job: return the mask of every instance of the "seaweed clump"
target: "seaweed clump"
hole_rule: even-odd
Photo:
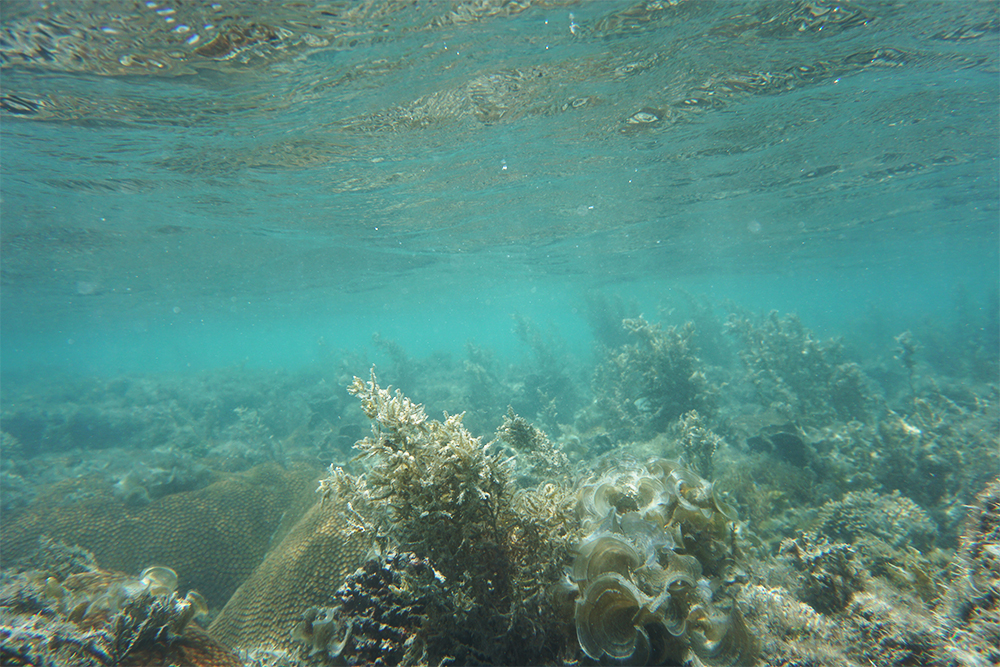
[[[455,661],[462,663],[531,664],[553,661],[570,649],[571,627],[558,613],[549,589],[559,581],[569,549],[573,522],[571,493],[554,483],[514,493],[510,461],[464,429],[461,415],[445,415],[444,422],[429,419],[422,408],[400,393],[379,387],[373,371],[369,383],[356,378],[348,391],[360,398],[364,412],[372,421],[372,435],[355,444],[367,469],[358,477],[333,467],[318,489],[325,499],[335,495],[344,500],[353,530],[367,535],[379,546],[414,552],[439,572],[442,592],[434,611],[430,610],[418,635],[413,638],[428,662]],[[352,635],[344,652],[357,651],[358,636]]]
[[[672,461],[654,460],[645,465],[619,465],[591,479],[580,487],[578,510],[588,535],[576,545],[570,577],[578,588],[575,617],[578,640],[585,654],[595,661],[634,664],[682,664],[692,652],[705,666],[752,664],[757,646],[742,620],[740,609],[726,597],[726,589],[746,580],[737,563],[736,533],[739,527],[735,510],[717,496],[713,485]]]
[[[663,433],[674,420],[695,409],[702,415],[712,415],[715,407],[715,389],[705,376],[694,346],[695,328],[690,322],[683,326],[664,329],[659,325],[649,323],[642,316],[632,319],[625,319],[622,324],[635,342],[609,351],[595,372],[592,385],[601,422],[609,422],[619,432],[617,440],[628,440]]]
[[[565,453],[551,442],[545,433],[520,416],[514,413],[513,408],[509,407],[497,432],[497,439],[512,448],[519,464],[517,469],[526,468],[520,477],[526,481],[532,481],[537,484],[544,480],[567,478],[569,473],[569,460]]]
[[[692,410],[684,415],[676,424],[682,449],[684,453],[684,459],[688,467],[706,479],[712,480],[714,472],[714,456],[718,449],[723,443],[723,439],[706,426],[702,418],[697,411]]]
[[[820,341],[803,325],[796,315],[790,314],[782,318],[772,310],[766,320],[758,324],[745,316],[731,315],[727,323],[727,331],[737,337],[743,345],[740,355],[748,371],[749,379],[763,402],[787,418],[819,423],[833,418],[869,422],[876,416],[881,400],[874,392],[873,384],[857,364],[843,361],[843,345],[837,340]]]

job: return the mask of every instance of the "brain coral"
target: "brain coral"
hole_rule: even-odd
[[[211,634],[234,648],[245,650],[275,647],[291,651],[295,646],[291,632],[308,608],[325,606],[346,577],[362,563],[370,545],[370,539],[352,532],[346,517],[344,504],[333,498],[313,506],[266,557],[249,579],[241,585],[209,628]]]
[[[198,589],[213,606],[223,604],[242,581],[251,574],[264,555],[270,541],[285,514],[300,516],[303,496],[312,501],[310,488],[317,475],[306,467],[284,470],[275,464],[264,464],[244,473],[230,475],[202,489],[164,496],[141,508],[130,507],[114,496],[110,483],[93,477],[72,479],[58,483],[39,496],[31,506],[5,519],[0,530],[5,566],[30,556],[37,548],[39,538],[47,536],[92,551],[100,566],[111,570],[136,573],[151,563],[168,565],[183,575],[182,586]]]

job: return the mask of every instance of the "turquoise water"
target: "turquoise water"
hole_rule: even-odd
[[[950,2],[738,0],[194,1],[3,0],[0,12],[0,663],[85,665],[203,663],[186,649],[209,641],[223,656],[212,665],[421,664],[999,665],[1000,535],[1000,10],[995,0]]]
[[[322,346],[359,349],[378,331],[418,356],[437,350],[460,352],[469,339],[516,359],[526,351],[510,330],[513,312],[552,328],[581,356],[590,353],[591,335],[580,312],[590,289],[637,300],[648,316],[681,290],[756,311],[797,312],[811,328],[828,335],[849,335],[876,311],[894,334],[925,321],[954,319],[956,289],[979,311],[987,312],[998,285],[997,22],[995,2],[833,5],[747,2],[545,2],[524,9],[490,2],[469,14],[445,4],[372,5],[349,14],[341,4],[283,7],[277,4],[97,5],[67,3],[46,13],[31,2],[9,2],[4,7],[2,154],[2,370],[5,375],[42,368],[102,374],[225,366],[295,367],[316,361]],[[267,26],[270,31],[246,38],[248,25]]]

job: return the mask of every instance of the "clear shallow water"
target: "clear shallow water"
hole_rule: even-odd
[[[23,664],[146,664],[184,653],[200,635],[184,625],[205,598],[209,636],[234,666],[401,660],[419,647],[427,664],[569,664],[596,661],[685,664],[962,665],[997,664],[1000,434],[1000,230],[998,226],[998,9],[995,2],[470,2],[148,2],[4,2],[0,22],[0,654]],[[146,596],[150,564],[175,569],[183,599]],[[428,428],[419,408],[359,382],[375,363],[381,386],[396,385],[433,417],[464,412]],[[375,542],[417,553],[367,560]],[[171,631],[147,633],[156,608]],[[383,570],[388,591],[355,567]],[[366,622],[362,608],[401,627]]]
[[[436,349],[459,353],[469,339],[515,357],[525,351],[510,329],[513,312],[555,329],[579,355],[590,352],[591,336],[581,312],[588,289],[638,300],[648,314],[683,290],[758,311],[798,312],[809,326],[825,334],[848,334],[875,310],[894,334],[921,321],[954,319],[956,290],[986,313],[998,284],[997,16],[995,3],[825,5],[763,2],[589,3],[399,5],[149,4],[63,3],[48,10],[13,1],[4,8],[2,138],[2,370],[6,375],[42,367],[104,374],[228,365],[293,366],[314,362],[322,347],[364,348],[376,330],[419,356]]]

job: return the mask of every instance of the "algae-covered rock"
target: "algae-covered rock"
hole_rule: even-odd
[[[805,533],[794,539],[786,539],[781,546],[780,552],[799,572],[798,597],[821,613],[833,613],[843,611],[850,602],[853,595],[864,588],[864,571],[853,547],[844,543],[832,543],[811,533]]]
[[[61,578],[45,570],[33,570],[17,573],[7,569],[0,574],[0,663],[15,665],[72,665],[76,667],[144,667],[169,664],[178,667],[242,667],[238,656],[202,630],[193,620],[207,612],[205,601],[196,591],[189,591],[183,598],[175,592],[177,574],[165,567],[150,567],[138,577],[96,569],[83,569],[70,565],[72,572]]]

